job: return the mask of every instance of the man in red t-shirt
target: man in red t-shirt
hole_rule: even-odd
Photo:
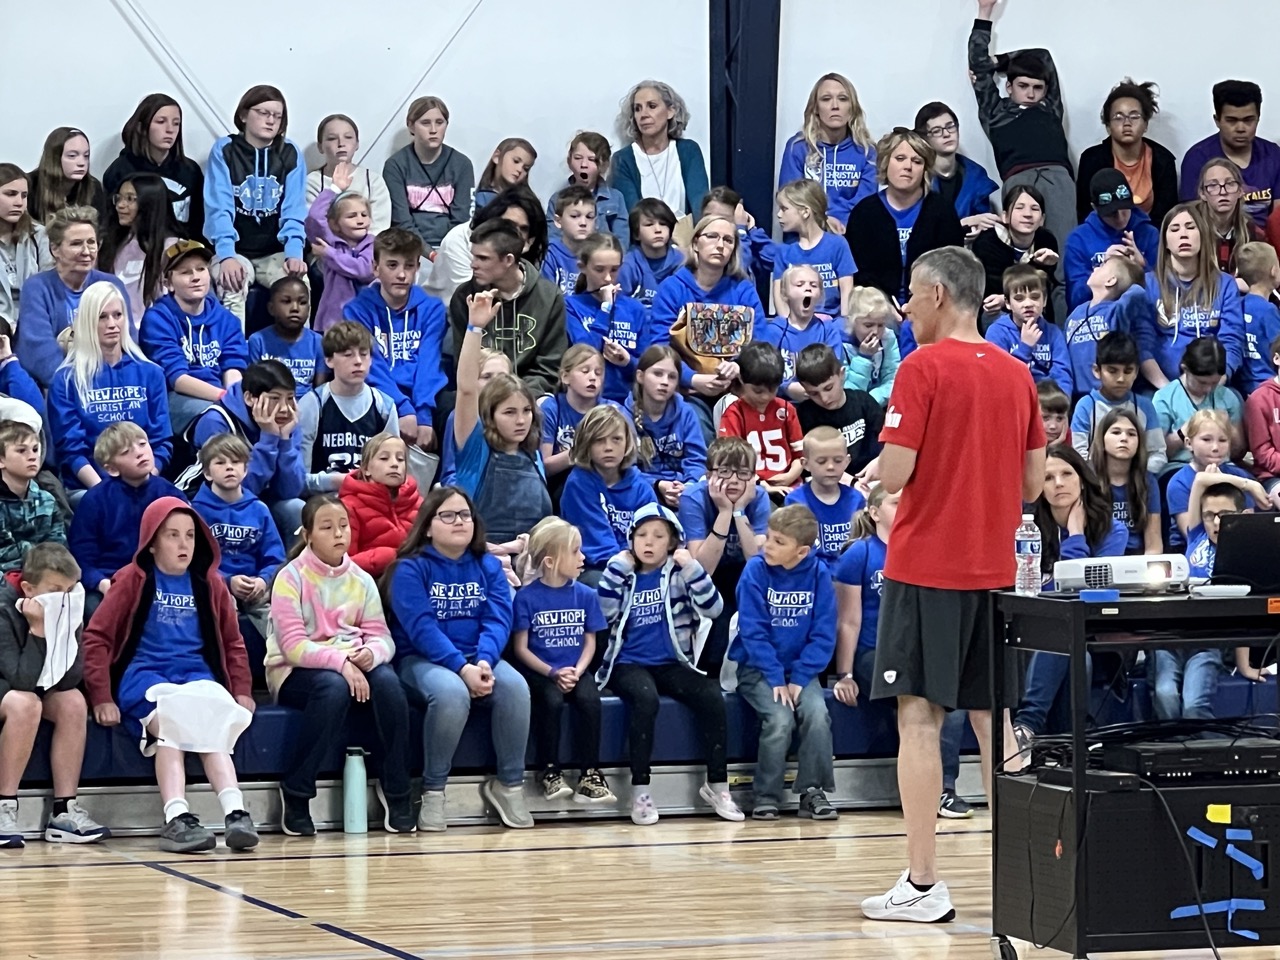
[[[862,901],[863,914],[873,919],[937,922],[955,917],[948,890],[936,877],[935,813],[942,784],[940,733],[946,710],[967,709],[981,749],[985,786],[991,795],[991,636],[989,591],[1009,587],[1015,579],[1014,538],[1024,500],[1034,499],[1043,488],[1046,443],[1035,384],[1025,365],[984,341],[976,326],[984,291],[984,269],[975,256],[960,247],[945,247],[923,255],[914,264],[906,313],[921,347],[900,365],[880,436],[884,450],[862,475],[901,495],[885,565],[871,698],[896,697],[900,740],[898,779],[906,826],[909,867],[886,894]]]

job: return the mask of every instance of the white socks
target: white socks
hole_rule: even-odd
[[[190,812],[189,804],[185,798],[176,798],[165,803],[163,809],[163,813],[166,824],[181,815]]]
[[[225,817],[231,815],[231,813],[245,809],[244,800],[242,792],[238,787],[229,787],[219,792],[217,796]]]

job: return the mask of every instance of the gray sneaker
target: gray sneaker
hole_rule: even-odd
[[[445,809],[445,791],[423,791],[421,799],[421,803],[417,823],[419,831],[430,832],[444,832],[447,828],[447,823]]]
[[[482,789],[483,795],[495,809],[504,825],[510,828],[524,829],[534,827],[534,820],[527,808],[524,797],[524,784],[509,787],[501,784],[495,779],[487,780]]]
[[[44,839],[48,842],[60,842],[84,844],[98,842],[111,836],[109,829],[95,822],[74,798],[68,802],[66,812],[52,817],[48,822],[44,834]]]
[[[838,813],[826,796],[823,790],[817,787],[811,787],[801,795],[798,808],[798,816],[818,820],[833,820],[838,819]]]
[[[200,852],[214,849],[216,845],[216,838],[213,833],[201,825],[200,821],[194,814],[187,812],[177,816],[166,824],[160,835],[160,849],[167,852],[180,853],[189,853]]]
[[[224,842],[228,849],[235,851],[251,850],[259,844],[259,837],[249,813],[243,810],[239,810],[227,815],[224,821],[225,825]]]
[[[19,828],[17,816],[18,812],[18,804],[16,800],[5,800],[0,802],[0,849],[18,849],[24,847],[25,841]]]

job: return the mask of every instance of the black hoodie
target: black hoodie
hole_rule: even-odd
[[[164,179],[170,195],[175,219],[181,227],[186,238],[200,239],[204,221],[204,207],[203,194],[204,176],[198,164],[189,158],[178,158],[171,150],[163,163],[158,165],[148,156],[141,156],[122,149],[103,175],[103,187],[108,195],[113,195],[128,176],[135,173],[148,173],[157,175]]]

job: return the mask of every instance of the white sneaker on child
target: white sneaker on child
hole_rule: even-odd
[[[909,882],[909,870],[904,870],[895,885],[885,894],[863,900],[861,906],[862,913],[869,919],[934,923],[946,922],[954,919],[955,913],[946,883],[938,881],[928,891],[922,892]]]
[[[44,839],[48,842],[61,842],[85,844],[98,842],[111,836],[109,829],[99,824],[91,818],[77,800],[73,799],[67,802],[66,812],[54,816],[49,820],[44,833]]]
[[[650,793],[646,791],[634,796],[630,815],[633,823],[646,826],[658,822],[659,816],[656,806]]]
[[[728,790],[715,791],[709,783],[704,783],[699,789],[699,794],[702,799],[712,806],[717,815],[728,821],[739,822],[745,819],[744,814],[732,798]]]
[[[18,824],[18,802],[14,800],[2,800],[0,804],[0,849],[16,849],[24,847],[25,842]]]

